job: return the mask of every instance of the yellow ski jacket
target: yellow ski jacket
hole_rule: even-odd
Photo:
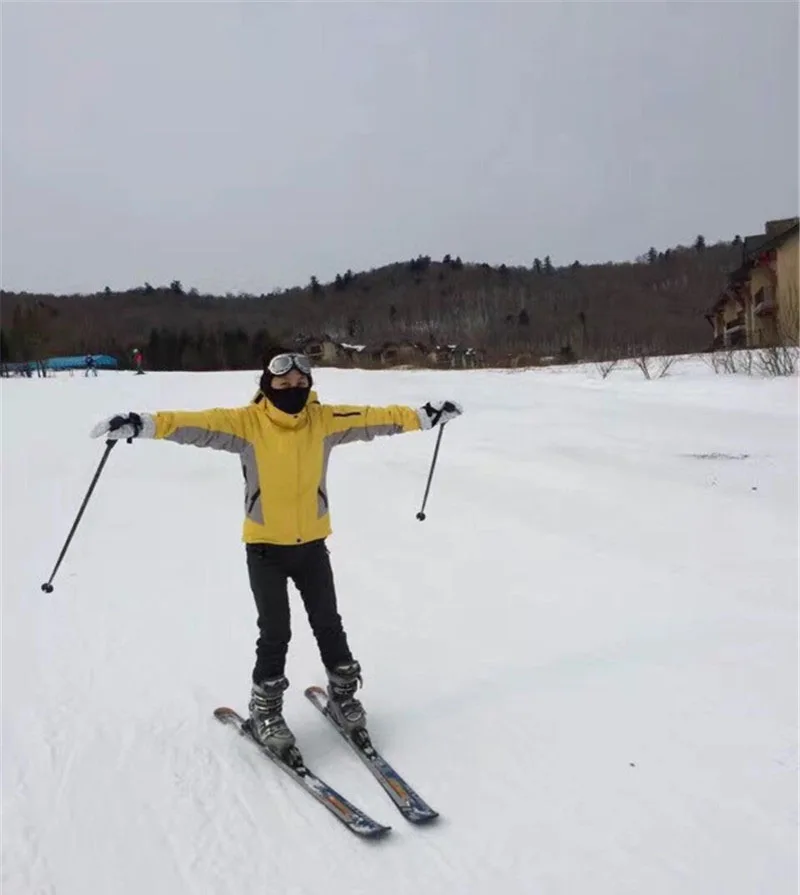
[[[419,430],[421,426],[415,409],[403,406],[374,407],[320,404],[314,391],[301,414],[287,415],[266,400],[238,408],[205,410],[196,412],[168,411],[154,414],[155,438],[240,454],[245,482],[245,519],[243,529],[243,542],[295,545],[324,538],[331,534],[326,478],[328,461],[332,447],[354,441],[370,441],[375,437]]]

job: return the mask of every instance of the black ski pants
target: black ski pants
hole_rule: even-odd
[[[288,580],[292,580],[300,594],[325,667],[330,669],[343,662],[351,662],[352,658],[337,606],[333,575],[327,545],[323,539],[299,545],[246,544],[249,578],[257,609],[259,635],[256,646],[256,661],[252,676],[255,683],[278,678],[284,674],[286,657],[291,634]]]

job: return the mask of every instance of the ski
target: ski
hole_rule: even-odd
[[[214,710],[214,717],[222,723],[233,727],[241,735],[248,739],[257,749],[285,772],[310,795],[329,810],[336,818],[354,834],[365,839],[378,839],[390,832],[391,827],[382,825],[365,814],[307,768],[297,747],[293,747],[289,750],[285,759],[265,747],[254,738],[249,727],[249,723],[234,710],[226,707],[220,707]]]
[[[362,761],[366,765],[403,816],[412,823],[419,824],[431,821],[439,816],[403,779],[375,748],[370,740],[368,732],[364,729],[355,732],[352,737],[346,733],[328,711],[328,696],[325,690],[317,686],[312,686],[305,689],[305,695],[309,700],[345,740]]]

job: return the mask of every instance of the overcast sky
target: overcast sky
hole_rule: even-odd
[[[556,264],[631,259],[649,249],[690,242],[700,232],[710,241],[761,231],[765,220],[798,214],[798,6],[795,2],[369,3],[2,3],[2,285],[6,289],[65,292],[166,283],[176,278],[203,291],[263,292],[377,266],[423,254],[522,265],[549,254]]]

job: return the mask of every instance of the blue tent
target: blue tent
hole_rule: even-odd
[[[86,365],[86,357],[91,356],[94,360],[96,369],[118,369],[118,360],[113,356],[97,354],[78,356],[49,358],[45,362],[47,369],[57,371],[61,370],[80,369],[85,369]]]

